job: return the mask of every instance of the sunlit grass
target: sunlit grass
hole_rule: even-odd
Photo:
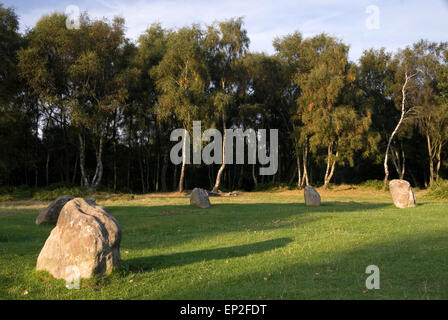
[[[401,211],[394,207],[387,192],[366,188],[343,186],[328,191],[320,190],[323,206],[309,208],[304,205],[301,191],[247,193],[237,197],[211,198],[212,208],[203,210],[189,206],[189,198],[179,194],[150,195],[99,200],[119,221],[123,230],[123,237],[121,249],[122,267],[108,278],[82,281],[82,290],[66,290],[64,281],[51,279],[48,275],[34,272],[37,257],[51,230],[49,226],[35,226],[34,221],[38,212],[47,203],[27,202],[5,202],[0,205],[0,298],[5,299],[391,299],[448,299],[448,217],[447,202],[430,200],[421,192],[417,192],[418,207]],[[379,266],[381,273],[381,289],[367,291],[365,287],[366,267],[372,264]]]

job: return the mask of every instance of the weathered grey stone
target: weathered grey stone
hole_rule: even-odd
[[[193,205],[197,206],[201,208],[208,208],[211,206],[208,195],[207,191],[203,189],[197,188],[195,188],[192,192],[190,196],[190,204]]]
[[[416,206],[416,201],[414,193],[412,188],[409,182],[405,180],[393,180],[389,182],[389,187],[392,197],[395,206],[399,208],[407,208]]]
[[[58,198],[51,203],[48,207],[41,211],[37,218],[36,219],[35,223],[38,225],[43,224],[56,224],[59,216],[60,212],[66,203],[73,199],[73,197],[66,195]]]
[[[306,186],[304,190],[304,194],[305,202],[307,206],[320,206],[321,202],[321,198],[318,192],[311,186]]]
[[[56,278],[72,281],[74,269],[78,273],[80,278],[89,278],[96,274],[100,275],[109,274],[120,262],[120,253],[121,229],[118,222],[105,208],[79,197],[68,202],[62,209],[56,226],[52,231],[40,253],[37,261],[36,270],[42,270],[47,271]]]

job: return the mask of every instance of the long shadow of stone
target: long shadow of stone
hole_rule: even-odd
[[[130,271],[137,272],[144,272],[161,269],[192,264],[198,262],[234,258],[247,256],[251,254],[255,254],[276,249],[285,246],[294,240],[287,238],[278,238],[280,239],[275,239],[243,245],[228,247],[195,251],[177,253],[166,255],[162,255],[130,259],[123,262],[123,266]]]
[[[132,242],[132,248],[145,249],[154,246],[172,246],[181,241],[188,241],[197,238],[232,232],[259,231],[276,230],[293,226],[297,227],[304,224],[312,223],[325,217],[318,213],[341,214],[346,212],[380,210],[392,205],[387,203],[369,203],[363,204],[346,202],[334,203],[325,203],[319,207],[308,207],[303,203],[266,203],[236,204],[228,203],[214,204],[210,209],[200,209],[187,205],[147,206],[121,206],[109,207],[110,211],[119,221],[123,230],[123,243],[126,247],[128,241]],[[180,228],[183,233],[177,233]],[[167,212],[174,213],[166,215]]]
[[[310,263],[299,258],[293,259],[280,257],[274,266],[271,262],[265,266],[261,265],[259,271],[230,274],[226,277],[202,283],[198,282],[166,292],[162,299],[186,299],[199,300],[210,297],[206,293],[213,287],[213,299],[228,299],[230,291],[232,299],[240,299],[245,300],[256,299],[261,296],[265,299],[335,299],[448,299],[448,279],[447,275],[448,257],[447,235],[445,231],[437,231],[389,239],[378,243],[367,243],[362,246],[331,253]],[[368,265],[377,265],[380,269],[381,290],[366,290],[365,281],[370,274],[366,274],[365,270]],[[268,281],[263,281],[267,271],[273,274]],[[260,279],[254,282],[250,279]]]

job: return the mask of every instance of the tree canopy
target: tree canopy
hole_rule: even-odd
[[[398,177],[408,179],[415,185],[426,187],[447,176],[448,106],[448,44],[422,40],[394,53],[381,49],[366,49],[358,61],[349,61],[349,46],[340,39],[324,34],[305,38],[299,31],[273,40],[274,54],[249,51],[250,40],[242,18],[237,17],[207,25],[193,25],[171,30],[155,22],[134,42],[126,38],[124,18],[92,19],[86,12],[81,16],[79,29],[67,29],[65,14],[58,12],[42,16],[34,27],[22,34],[18,30],[18,18],[13,9],[0,5],[0,146],[0,185],[7,187],[25,185],[36,187],[59,183],[80,185],[94,190],[105,188],[116,191],[142,192],[180,190],[202,187],[212,190],[241,188],[251,190],[261,184],[288,184],[301,188],[308,184],[328,186],[332,183],[359,183],[366,180]],[[226,164],[226,139],[225,128],[279,129],[278,172],[272,176],[259,176],[259,164]],[[170,149],[175,142],[170,141],[170,131],[181,127],[192,133],[193,121],[202,121],[203,129],[216,128],[223,133],[223,164],[172,164],[169,160]]]

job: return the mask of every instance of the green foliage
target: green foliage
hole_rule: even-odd
[[[334,172],[335,164],[347,162],[353,166],[355,152],[363,148],[364,134],[368,129],[370,124],[370,118],[361,114],[350,98],[354,91],[351,85],[356,77],[355,67],[348,62],[348,47],[341,42],[334,38],[323,34],[301,41],[301,37],[284,38],[285,44],[278,40],[276,42],[280,57],[286,57],[286,61],[294,61],[295,68],[292,78],[295,84],[300,88],[301,94],[298,98],[296,111],[302,124],[299,141],[306,141],[307,145],[316,157],[320,159],[322,150],[328,151],[323,155],[327,163],[327,170],[325,174],[325,187],[329,183]],[[299,42],[296,55],[301,58],[296,62],[292,57],[289,41]]]
[[[73,197],[87,197],[93,194],[86,189],[87,188],[82,188],[78,186],[68,186],[57,184],[46,188],[40,188],[34,191],[32,198],[39,201],[52,201],[61,196],[65,195],[69,195]]]
[[[4,8],[2,3],[0,3],[0,50],[1,54],[0,65],[0,109],[11,100],[18,91],[19,87],[17,72],[17,52],[22,45],[23,40],[18,32],[19,27],[18,18],[13,9],[9,8]]]
[[[367,180],[361,184],[362,187],[370,189],[378,190],[384,190],[384,181],[382,180]],[[387,188],[388,190],[388,187]]]
[[[440,178],[439,181],[433,183],[433,185],[429,188],[429,192],[426,194],[430,197],[436,199],[441,199],[445,200],[448,199],[448,180],[445,180]]]
[[[85,12],[81,17],[79,30],[66,28],[66,14],[56,12],[42,16],[35,25],[22,36],[18,31],[18,18],[13,10],[0,6],[0,51],[4,54],[0,63],[0,185],[15,186],[25,184],[35,189],[59,181],[66,185],[79,183],[96,191],[102,182],[105,188],[130,193],[175,190],[179,171],[169,162],[170,132],[179,127],[191,129],[192,121],[201,120],[204,128],[279,129],[279,173],[262,181],[296,184],[328,185],[335,178],[340,183],[352,183],[372,176],[341,175],[339,166],[350,166],[360,174],[376,170],[383,161],[387,141],[400,116],[403,81],[407,72],[412,75],[406,95],[406,118],[391,146],[391,161],[400,175],[401,163],[421,186],[445,174],[446,144],[448,137],[448,52],[446,42],[434,43],[422,40],[393,54],[381,49],[367,49],[357,63],[348,61],[349,46],[340,39],[324,34],[306,38],[299,31],[276,38],[273,44],[277,54],[249,53],[250,40],[242,18],[232,18],[205,26],[193,25],[177,29],[166,29],[155,22],[139,37],[136,46],[126,38],[124,18],[92,19]],[[260,182],[257,173],[252,174],[250,166],[213,168],[198,165],[181,171],[188,188],[214,181],[224,189],[250,189]],[[37,191],[38,199],[49,199],[63,191]]]
[[[62,183],[57,183],[47,187],[39,188],[31,188],[28,186],[24,185],[17,187],[0,187],[0,202],[5,201],[22,200],[31,199],[39,201],[52,201],[61,196],[66,195],[70,195],[74,197],[86,197],[92,195],[92,193],[85,189],[78,186],[67,185]]]
[[[22,186],[12,187],[1,187],[0,190],[0,202],[3,201],[10,201],[15,200],[28,199],[32,197],[33,195],[33,191],[29,186],[25,185],[20,185]]]
[[[255,187],[254,187],[253,191],[256,192],[270,191],[271,192],[289,190],[293,190],[297,189],[297,186],[292,186],[285,183],[277,182],[267,182],[269,183],[259,184]]]
[[[191,122],[197,118],[200,112],[200,107],[203,106],[204,100],[205,87],[207,82],[207,71],[201,46],[203,41],[202,32],[198,27],[194,26],[190,28],[184,27],[177,32],[168,34],[166,45],[166,52],[159,64],[151,69],[150,73],[156,80],[156,85],[157,89],[160,94],[158,101],[158,115],[160,119],[165,120],[174,114],[179,121],[183,124],[185,128],[189,128],[192,124]]]

